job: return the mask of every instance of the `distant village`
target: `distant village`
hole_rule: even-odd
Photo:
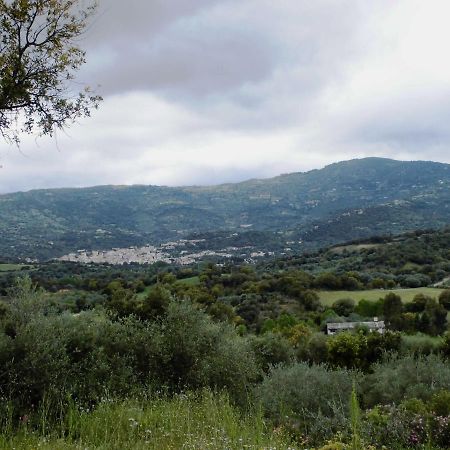
[[[253,262],[257,259],[267,256],[273,256],[274,252],[255,251],[255,247],[228,247],[224,249],[216,250],[204,250],[192,251],[192,247],[196,247],[200,243],[206,240],[182,240],[164,243],[158,246],[148,245],[140,247],[133,246],[125,248],[114,248],[110,250],[89,250],[81,249],[77,251],[63,256],[57,259],[61,261],[65,261],[85,263],[103,263],[117,265],[121,265],[129,263],[150,264],[158,262],[164,262],[171,264],[188,265],[209,257],[217,259],[229,259],[234,257],[238,257],[242,258],[249,263]]]

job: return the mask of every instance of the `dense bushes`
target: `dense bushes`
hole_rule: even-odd
[[[407,398],[399,404],[379,405],[364,412],[362,427],[363,439],[378,448],[394,448],[398,449],[415,448],[447,448],[450,441],[450,391],[444,389],[437,391],[426,401],[415,398]]]
[[[364,404],[369,407],[379,404],[399,403],[406,399],[416,398],[427,401],[438,391],[444,389],[450,390],[450,364],[437,355],[421,356],[417,358],[411,355],[402,357],[392,357],[388,360],[381,363],[376,363],[373,368],[373,372],[366,377],[366,381],[363,386],[363,392]]]
[[[332,308],[336,314],[340,316],[347,317],[352,313],[354,312],[355,308],[355,303],[353,299],[345,298],[337,300],[333,303]]]
[[[44,401],[61,406],[70,398],[82,405],[89,405],[105,397],[122,397],[131,395],[140,389],[167,389],[174,391],[207,387],[220,389],[225,388],[236,401],[242,399],[258,373],[255,357],[249,341],[238,336],[230,325],[213,323],[203,312],[197,310],[188,302],[171,301],[164,316],[153,322],[143,322],[131,317],[113,320],[102,311],[90,311],[75,315],[66,313],[59,314],[51,310],[44,294],[33,289],[28,281],[19,286],[7,313],[1,322],[0,335],[0,396],[13,402],[17,413],[23,415]]]
[[[348,442],[351,434],[349,415],[350,398],[352,390],[352,383],[356,382],[360,400],[364,408],[357,425],[365,448],[372,446],[379,448],[403,449],[416,447],[428,443],[431,448],[446,448],[450,439],[450,366],[435,354],[417,359],[410,356],[392,358],[385,362],[376,364],[372,374],[363,375],[358,372],[341,369],[332,369],[323,365],[310,365],[303,363],[272,369],[256,389],[256,397],[268,417],[277,424],[286,428],[308,447],[317,445],[340,434],[342,442]],[[333,448],[348,448],[341,445]]]
[[[448,312],[450,309],[450,289],[444,289],[439,296],[439,304],[442,305]]]
[[[369,371],[373,363],[380,361],[388,354],[392,353],[396,353],[400,350],[402,342],[402,338],[400,334],[396,332],[387,332],[383,334],[369,332],[365,329],[361,328],[355,332],[342,332],[331,336],[327,336],[322,333],[315,333],[305,334],[303,338],[295,349],[296,360],[311,363],[325,363],[337,368],[339,367],[343,368],[356,369],[363,371]]]
[[[152,334],[159,342],[157,355],[159,366],[154,377],[160,385],[168,384],[179,389],[193,389],[208,386],[214,388],[225,388],[236,401],[244,396],[251,382],[255,380],[258,372],[254,354],[248,340],[240,337],[230,325],[214,323],[202,312],[193,308],[188,302],[179,303],[170,302],[166,316],[158,323],[153,326]]]
[[[22,424],[25,416],[30,428],[36,427],[44,414],[49,424],[66,421],[67,411],[91,409],[115,399],[127,399],[144,395],[151,400],[162,394],[170,397],[180,392],[209,390],[222,391],[236,404],[251,409],[253,404],[260,405],[270,425],[289,432],[297,440],[310,448],[339,433],[344,441],[349,439],[349,397],[355,380],[361,406],[361,436],[366,443],[380,447],[389,439],[403,449],[415,439],[422,443],[426,432],[433,431],[436,445],[443,446],[450,421],[450,366],[444,358],[450,355],[450,334],[441,338],[422,335],[408,336],[393,331],[382,335],[362,329],[330,336],[314,331],[314,323],[303,321],[287,313],[279,314],[276,319],[266,319],[259,335],[248,334],[227,322],[217,322],[188,300],[176,301],[165,291],[157,290],[136,304],[135,314],[120,314],[119,309],[113,314],[100,307],[74,314],[55,307],[47,294],[34,288],[28,278],[20,282],[3,307],[0,322],[0,427],[8,423]],[[419,299],[411,306],[422,313],[428,309],[429,299]],[[398,301],[393,297],[386,307],[389,312],[398,309]],[[420,432],[419,421],[427,421],[429,429]],[[150,298],[145,314],[137,313]]]
[[[404,355],[415,355],[415,356],[441,353],[443,350],[444,339],[441,337],[432,337],[427,335],[421,334],[414,335],[402,335],[401,341],[400,352]]]
[[[252,347],[258,362],[259,367],[261,367],[266,374],[272,366],[283,364],[288,364],[294,362],[295,358],[294,350],[292,346],[286,338],[279,334],[269,332],[259,336],[252,336],[251,341]]]
[[[300,436],[307,437],[315,442],[329,438],[339,430],[346,429],[348,414],[348,406],[353,380],[358,374],[345,370],[332,370],[323,365],[309,365],[305,363],[299,363],[286,368],[274,368],[265,378],[256,391],[256,397],[270,418],[278,424],[284,424]]]

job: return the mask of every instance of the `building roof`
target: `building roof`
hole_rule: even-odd
[[[345,322],[331,323],[327,323],[327,329],[351,329],[357,327],[365,327],[371,329],[376,329],[385,328],[385,326],[384,321],[369,321],[367,322]]]

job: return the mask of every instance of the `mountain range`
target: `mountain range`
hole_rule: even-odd
[[[299,251],[374,235],[399,233],[420,228],[437,228],[450,224],[450,164],[420,161],[405,162],[381,158],[365,158],[336,163],[319,170],[283,175],[274,178],[211,186],[168,187],[160,186],[101,186],[86,188],[50,189],[0,195],[0,259],[51,259],[79,249],[103,249],[160,243],[175,240],[201,237],[206,240],[220,236],[232,236],[260,249],[267,243],[282,248],[288,245]]]

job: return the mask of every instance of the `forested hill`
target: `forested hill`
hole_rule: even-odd
[[[349,242],[322,249],[316,252],[293,255],[261,262],[259,266],[265,272],[301,269],[312,274],[332,273],[336,275],[342,275],[352,273],[358,273],[358,279],[364,283],[365,287],[386,289],[394,285],[411,288],[423,286],[441,286],[450,285],[450,226],[437,230],[418,230],[395,236],[374,236],[368,239]],[[326,288],[339,289],[339,286],[332,286],[332,280]],[[353,288],[349,284],[345,288]]]
[[[186,237],[198,232],[233,231],[263,231],[285,241],[301,241],[305,248],[312,248],[352,239],[429,227],[439,227],[450,223],[450,165],[432,162],[403,162],[379,158],[368,158],[332,164],[320,170],[283,175],[270,179],[206,187],[104,186],[79,189],[52,189],[0,195],[0,258],[33,258],[46,259],[59,256],[77,249],[104,249],[161,242]]]

